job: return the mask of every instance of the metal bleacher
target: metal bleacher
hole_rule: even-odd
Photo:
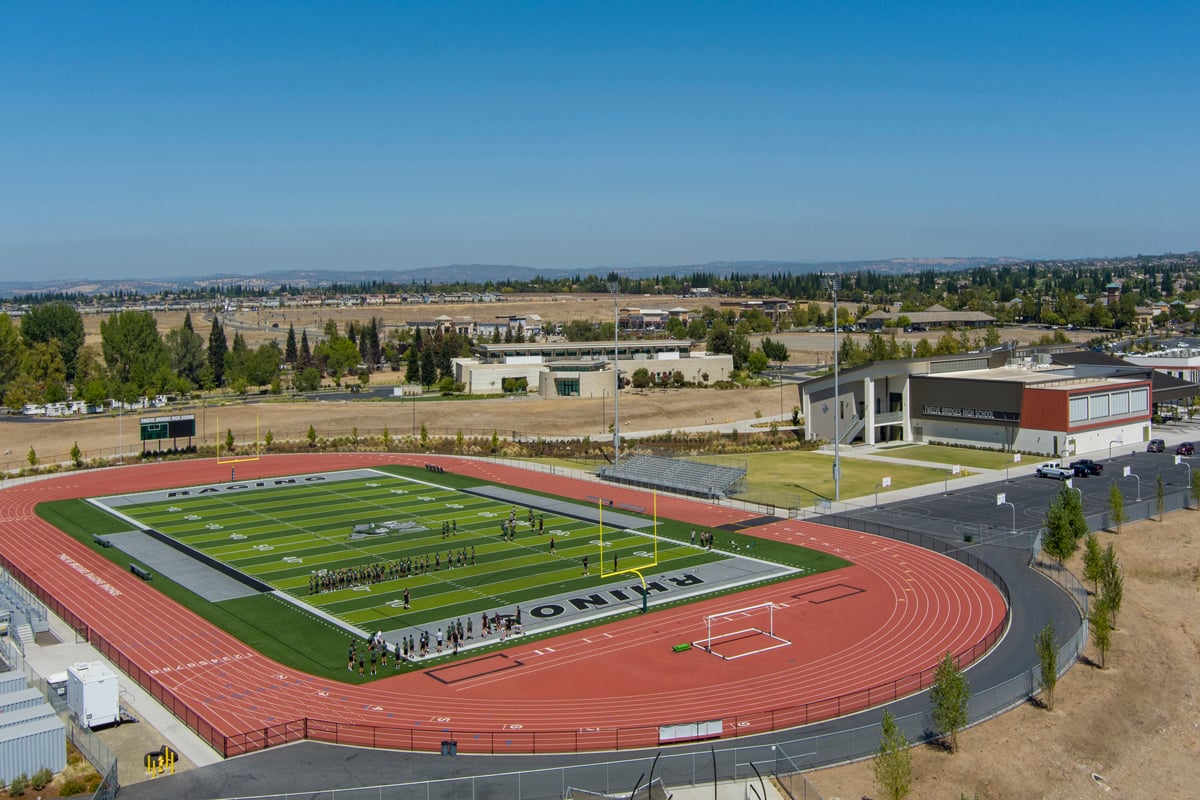
[[[747,471],[745,467],[736,467],[649,455],[629,456],[618,464],[602,468],[598,474],[604,480],[636,486],[658,488],[695,496],[715,498],[729,494],[744,481]]]

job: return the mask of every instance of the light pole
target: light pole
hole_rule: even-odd
[[[615,273],[611,276],[611,287],[614,299],[614,351],[613,355],[614,373],[614,416],[613,439],[614,454],[613,459],[614,467],[619,466],[620,440],[619,397],[620,384],[619,369],[619,280]]]
[[[838,341],[838,316],[837,293],[840,288],[840,274],[835,273],[827,277],[828,284],[832,295],[833,305],[834,357],[834,432],[835,436],[833,472],[834,484],[834,500],[840,502],[840,425],[839,366]]]

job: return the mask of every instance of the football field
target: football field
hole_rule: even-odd
[[[357,629],[390,631],[532,602],[548,596],[592,589],[604,573],[652,564],[657,550],[657,572],[683,570],[731,558],[723,554],[655,536],[653,519],[640,519],[641,529],[613,527],[555,511],[506,503],[438,484],[433,474],[427,482],[380,472],[358,471],[275,481],[241,490],[159,492],[150,500],[138,495],[102,499],[102,504],[143,527],[153,529]],[[597,513],[593,508],[579,507],[578,512]],[[405,591],[409,596],[409,609],[404,608]]]

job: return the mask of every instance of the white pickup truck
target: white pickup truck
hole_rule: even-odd
[[[1054,478],[1060,480],[1064,480],[1074,477],[1075,473],[1074,469],[1059,462],[1047,462],[1040,465],[1036,468],[1036,476],[1041,477]]]

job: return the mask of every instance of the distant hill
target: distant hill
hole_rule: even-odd
[[[684,275],[699,272],[725,276],[732,273],[757,274],[872,271],[899,274],[928,270],[951,271],[1009,263],[1021,263],[1020,259],[997,257],[899,258],[867,261],[809,262],[757,260],[727,261],[680,265],[645,265],[612,267],[536,268],[517,265],[459,264],[396,270],[278,270],[249,275],[223,273],[197,277],[145,279],[123,279],[29,280],[0,282],[0,297],[39,293],[113,294],[118,292],[157,295],[165,292],[237,287],[270,291],[285,284],[305,288],[320,288],[339,283],[352,284],[377,282],[405,284],[485,283],[507,281],[530,281],[536,278],[558,279],[572,276],[603,275],[613,272],[629,277],[648,277],[658,275]]]

